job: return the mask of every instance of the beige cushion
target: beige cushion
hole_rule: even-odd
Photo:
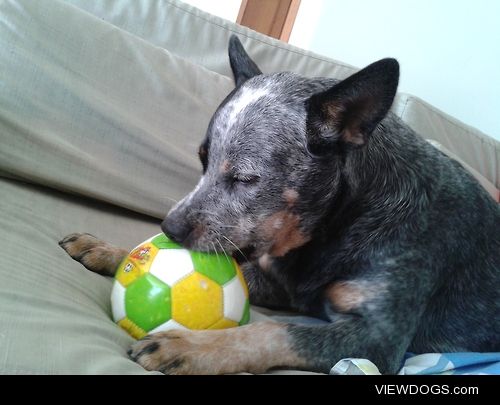
[[[133,247],[135,243],[157,232],[158,226],[157,221],[105,204],[65,194],[43,187],[0,178],[0,269],[0,374],[116,374],[135,374],[146,372],[127,358],[126,351],[133,340],[113,323],[110,317],[110,298],[111,280],[87,271],[78,263],[71,260],[56,242],[67,233],[78,231],[87,231],[124,247]]]
[[[320,76],[344,78],[356,71],[355,67],[290,45],[210,14],[177,0],[102,0],[98,1],[78,0],[64,0],[150,43],[168,50],[172,53],[213,71],[231,77],[231,73],[227,55],[227,47],[230,35],[234,33],[238,35],[249,52],[264,72],[291,71],[310,76]]]
[[[196,152],[206,130],[210,118],[217,106],[234,86],[231,79],[190,63],[144,41],[66,3],[54,0],[48,8],[46,1],[24,0],[20,2],[2,2],[1,13],[0,35],[2,42],[0,52],[2,84],[0,94],[0,171],[54,188],[95,198],[161,218],[175,201],[180,199],[194,187],[202,170]]]
[[[397,114],[417,132],[425,138],[435,140],[486,180],[497,188],[500,188],[500,143],[492,138],[446,114],[420,99],[413,96],[401,93],[397,98],[393,106],[393,111]]]

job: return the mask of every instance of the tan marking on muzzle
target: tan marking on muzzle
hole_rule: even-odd
[[[272,241],[272,246],[269,252],[270,256],[279,257],[283,256],[290,251],[303,245],[310,240],[310,236],[303,233],[300,227],[300,217],[296,214],[283,210],[272,215],[265,219],[261,227],[262,234],[266,240]]]

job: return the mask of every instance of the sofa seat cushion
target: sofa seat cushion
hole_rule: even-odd
[[[175,201],[179,200],[193,188],[201,174],[197,151],[212,115],[220,102],[235,87],[231,79],[192,64],[107,23],[98,18],[64,2],[54,0],[50,6],[38,0],[25,0],[0,3],[0,33],[1,86],[0,97],[0,172],[65,191],[94,198],[150,215],[162,218]]]
[[[127,358],[126,352],[133,339],[113,323],[110,316],[110,295],[112,280],[87,271],[82,265],[74,261],[59,247],[57,241],[70,232],[90,232],[117,245],[130,248],[158,231],[158,220],[95,201],[65,194],[41,186],[8,179],[0,178],[0,267],[0,373],[19,374],[130,374],[145,373],[144,369]]]

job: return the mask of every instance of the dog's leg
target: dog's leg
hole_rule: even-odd
[[[75,233],[67,236],[58,243],[73,259],[84,265],[87,269],[105,276],[113,276],[122,260],[129,252],[128,250],[115,247],[98,239],[92,235],[85,233]]]
[[[134,344],[129,352],[130,357],[148,370],[158,370],[166,374],[224,374],[241,372],[262,373],[272,367],[279,366],[297,368],[308,368],[307,360],[298,355],[292,347],[286,325],[273,322],[260,322],[241,327],[219,330],[197,331],[184,331],[176,330],[150,335]]]
[[[130,354],[132,358],[147,369],[158,370],[168,373],[206,374],[210,373],[259,372],[278,367],[289,367],[327,373],[342,358],[365,358],[372,361],[382,373],[397,373],[405,352],[411,344],[420,325],[420,319],[426,308],[433,285],[427,277],[427,272],[414,272],[410,262],[398,262],[394,259],[393,267],[373,278],[335,282],[325,289],[324,306],[330,308],[328,312],[331,323],[317,326],[285,324],[270,322],[256,323],[241,327],[220,330],[198,331],[171,331],[149,335],[133,345]],[[401,263],[409,265],[399,267]]]
[[[259,322],[241,327],[219,330],[195,331],[181,331],[175,330],[149,335],[134,344],[129,352],[130,357],[148,370],[158,370],[166,374],[224,374],[242,372],[261,373],[273,368],[285,368],[300,369],[326,373],[341,359],[350,357],[365,358],[373,361],[383,373],[396,373],[406,347],[397,336],[392,336],[388,339],[380,339],[373,328],[366,328],[365,321],[353,316],[348,316],[330,324],[318,326],[293,325],[271,322]]]

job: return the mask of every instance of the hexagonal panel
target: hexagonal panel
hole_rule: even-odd
[[[147,335],[146,331],[139,327],[133,322],[128,318],[124,318],[118,322],[118,325],[128,332],[130,335],[136,339],[140,339]]]
[[[236,271],[234,260],[230,257],[223,255],[209,254],[200,252],[196,252],[190,252],[194,266],[195,271],[208,277],[222,286],[235,277]]]
[[[182,246],[174,242],[168,238],[165,234],[162,233],[157,235],[151,240],[151,243],[155,246],[160,249],[182,249]]]
[[[239,278],[235,276],[232,280],[223,287],[224,305],[224,317],[233,321],[238,322],[242,319],[245,307],[245,303],[247,298],[243,287]]]
[[[236,262],[235,264],[237,272],[237,275],[239,279],[245,293],[245,295],[248,299],[249,295],[248,286],[241,270],[238,264]]]
[[[158,248],[151,243],[144,243],[130,252],[128,256],[128,259],[138,266],[142,268],[144,272],[147,272],[159,250]]]
[[[250,306],[248,298],[246,300],[242,318],[238,324],[241,326],[247,324],[250,320]]]
[[[127,317],[139,327],[148,332],[171,318],[171,288],[151,274],[146,274],[130,284],[125,293],[125,306]]]
[[[125,288],[116,280],[113,285],[111,296],[111,300],[112,316],[114,321],[116,322],[126,317],[125,306]]]
[[[171,319],[166,322],[160,325],[154,329],[149,332],[149,333],[153,333],[162,332],[170,330],[187,330],[187,328],[179,323],[172,319]]]
[[[223,308],[222,289],[219,285],[210,279],[203,275],[195,272],[190,275],[173,286],[172,291],[172,318],[179,323],[190,329],[205,329],[212,325],[222,317]]]
[[[125,287],[141,276],[149,271],[149,269],[159,250],[151,244],[141,244],[140,246],[131,251],[131,253],[122,261],[117,270],[115,278],[117,280]]]
[[[142,268],[137,266],[127,258],[120,265],[115,275],[115,279],[124,287],[126,287],[138,278],[144,274]]]
[[[208,329],[224,329],[238,326],[238,323],[234,321],[226,319],[227,318],[222,318],[214,324],[209,327]]]
[[[168,285],[172,287],[177,282],[188,275],[194,272],[194,267],[189,252],[184,249],[161,249],[156,256],[156,257],[150,268],[149,272]]]

